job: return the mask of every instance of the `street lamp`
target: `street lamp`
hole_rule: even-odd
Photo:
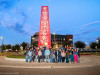
[[[97,38],[96,42],[98,43],[99,40]]]
[[[53,33],[54,35],[54,43],[55,41],[55,33]]]
[[[33,37],[32,39],[34,40],[36,38]]]
[[[3,48],[3,43],[4,37],[2,35],[0,38],[2,41],[2,46]]]
[[[0,37],[2,40],[2,46],[3,44],[3,40],[4,40],[3,36]]]

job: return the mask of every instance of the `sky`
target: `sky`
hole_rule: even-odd
[[[100,0],[0,0],[0,36],[3,36],[4,38],[4,44],[10,44],[14,45],[17,44],[21,44],[22,42],[26,42],[31,43],[31,36],[34,35],[35,32],[39,32],[40,22],[41,10],[41,6],[49,6],[49,12],[50,28],[50,32],[53,33],[65,35],[68,34],[72,34],[73,36],[73,40],[74,42],[79,41],[83,41],[87,44],[92,43],[90,42],[95,42],[98,37],[100,37]],[[2,43],[1,38],[0,40],[0,46]]]

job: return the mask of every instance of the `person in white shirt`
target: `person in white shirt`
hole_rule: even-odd
[[[39,49],[38,54],[38,61],[39,63],[42,55],[41,49]]]
[[[65,60],[66,52],[65,54],[64,48],[61,53],[62,58],[62,62],[66,61]]]

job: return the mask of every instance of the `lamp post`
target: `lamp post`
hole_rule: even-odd
[[[54,43],[55,41],[55,33],[53,33],[54,35]]]
[[[99,41],[97,38],[96,42],[98,43]]]
[[[4,37],[2,36],[0,38],[2,40],[2,47],[3,47],[3,41],[4,41]],[[3,50],[1,50],[2,52]],[[1,49],[3,49],[1,48]]]

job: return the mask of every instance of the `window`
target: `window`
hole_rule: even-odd
[[[69,41],[72,41],[74,39],[69,39]]]
[[[62,39],[65,41],[65,38]]]

